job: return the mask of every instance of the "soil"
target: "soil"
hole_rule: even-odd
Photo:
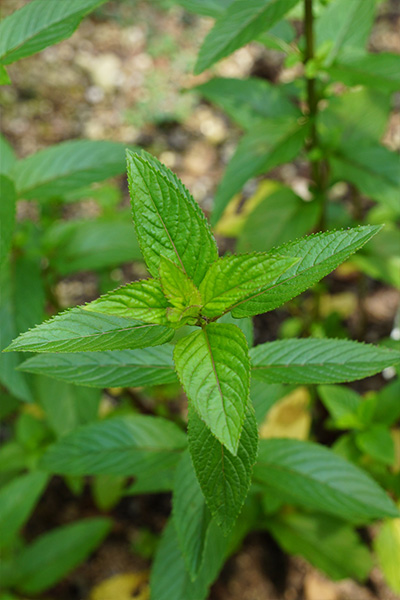
[[[0,97],[3,107],[2,131],[22,158],[44,147],[72,138],[109,139],[142,146],[155,154],[181,177],[206,212],[210,209],[214,191],[240,133],[222,112],[199,100],[195,94],[181,94],[181,90],[205,81],[205,75],[195,78],[191,72],[197,52],[212,21],[187,14],[177,6],[167,11],[162,8],[163,2],[128,0],[121,2],[113,0],[85,21],[70,39],[11,66],[9,72],[13,85],[1,88]],[[210,593],[209,600],[395,600],[396,596],[386,587],[378,570],[373,570],[366,587],[347,580],[337,583],[329,581],[302,559],[285,555],[270,536],[262,532],[254,532],[245,539],[242,549],[228,560]],[[147,571],[151,562],[131,549],[143,529],[156,536],[161,532],[170,511],[169,493],[125,498],[110,512],[115,522],[112,533],[92,557],[42,597],[60,600],[86,600],[94,586],[114,574]],[[75,496],[61,478],[54,478],[23,532],[29,540],[56,526],[98,513],[87,485],[81,496]],[[368,280],[362,338],[374,342],[390,334],[400,294],[387,287]],[[283,77],[279,55],[250,44],[220,63],[214,71],[221,76],[244,77],[252,74],[272,80]],[[400,52],[400,4],[393,0],[382,4],[370,42],[371,50]],[[66,306],[90,300],[98,294],[98,280],[94,272],[62,279],[55,290],[60,304]],[[276,339],[282,323],[291,313],[286,308],[255,318],[255,343]],[[384,142],[393,149],[400,148],[400,98],[397,99]],[[357,279],[344,281],[334,275],[327,278],[326,284],[331,296],[347,290],[357,295]],[[69,208],[65,218],[91,217],[94,207],[88,200]],[[277,169],[274,173],[284,181],[307,177],[302,164],[293,169]],[[354,385],[359,392],[378,388],[384,383],[380,375]],[[25,4],[27,0],[2,0],[2,12],[4,16]],[[353,337],[359,337],[357,314],[352,314],[344,322]],[[35,219],[35,204],[20,203],[18,215]],[[319,438],[328,444],[334,441],[322,426]],[[131,267],[127,264],[123,268],[126,281],[134,278]],[[117,179],[127,201],[126,186],[122,177]],[[231,248],[230,240],[219,240],[224,248]],[[178,399],[171,412],[179,411],[182,404]]]

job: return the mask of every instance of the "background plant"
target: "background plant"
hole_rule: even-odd
[[[215,223],[233,194],[238,191],[248,178],[290,160],[300,151],[310,161],[314,199],[306,204],[292,190],[276,183],[264,184],[250,208],[236,213],[237,202],[231,203],[216,229],[231,235],[239,232],[238,251],[267,251],[315,228],[355,225],[365,213],[365,223],[385,223],[386,226],[357,260],[357,265],[368,274],[395,284],[398,272],[396,258],[385,261],[395,242],[398,188],[396,155],[378,144],[388,112],[387,92],[397,87],[395,69],[388,79],[395,83],[381,83],[382,63],[362,90],[349,90],[337,96],[330,82],[341,78],[348,86],[360,80],[346,80],[366,59],[359,51],[348,50],[366,41],[368,25],[352,34],[347,12],[334,1],[328,8],[317,6],[319,14],[315,32],[341,19],[348,57],[319,39],[312,53],[310,36],[306,43],[290,34],[290,25],[277,22],[279,35],[256,32],[264,44],[277,44],[284,49],[291,64],[304,61],[309,82],[305,85],[303,79],[282,89],[260,80],[212,80],[198,90],[211,100],[217,102],[247,131],[218,190],[213,218]],[[39,224],[20,224],[14,237],[14,257],[10,266],[4,267],[5,322],[11,331],[5,337],[4,346],[18,333],[43,320],[45,294],[40,280],[40,256],[47,256],[44,282],[47,294],[51,294],[52,283],[61,274],[85,268],[102,269],[103,292],[114,286],[106,269],[123,261],[140,257],[138,247],[131,246],[131,227],[126,212],[114,217],[119,197],[112,186],[97,190],[103,213],[97,221],[53,225],[51,220],[66,200],[73,201],[85,195],[84,187],[123,170],[123,146],[104,142],[69,142],[18,162],[13,168],[13,153],[5,146],[2,155],[10,178],[1,180],[9,201],[3,222],[7,249],[11,232],[14,181],[18,198],[39,198],[43,207]],[[11,368],[17,361],[15,354],[3,354],[3,381],[11,392],[4,400],[5,412],[12,413],[17,405],[16,397],[24,400],[33,399],[45,410],[45,421],[35,408],[21,413],[16,423],[16,439],[4,446],[7,468],[3,480],[10,480],[27,467],[36,469],[39,457],[56,437],[75,431],[77,425],[97,419],[100,394],[94,389],[75,387],[78,368],[80,381],[101,387],[167,383],[173,386],[175,379],[170,354],[161,352],[161,347],[146,350],[109,350],[101,353],[101,364],[95,354],[37,357],[25,364],[36,372],[34,378]],[[157,598],[162,585],[180,585],[177,593],[204,596],[219,567],[212,553],[225,554],[226,541],[205,508],[186,453],[175,475],[176,451],[185,445],[177,427],[165,432],[163,441],[172,451],[160,446],[153,461],[141,455],[139,447],[136,466],[136,481],[127,493],[124,476],[132,475],[131,467],[118,466],[118,461],[98,470],[93,485],[100,506],[111,506],[122,494],[175,489],[173,524],[167,528],[154,566],[153,586]],[[236,548],[239,540],[249,528],[266,527],[288,552],[301,553],[332,577],[352,576],[364,579],[369,569],[368,551],[362,546],[350,524],[353,518],[347,514],[347,522],[329,506],[329,516],[318,514],[320,507],[311,505],[301,509],[301,499],[283,495],[279,502],[272,500],[261,448],[254,479],[263,490],[249,496],[226,553]],[[388,432],[398,417],[396,382],[364,400],[347,388],[325,385],[316,392],[331,414],[331,426],[351,432],[338,439],[333,450],[367,470],[397,498],[398,478],[394,469],[394,437]],[[298,305],[294,301],[292,318],[285,327],[290,332],[332,335],[332,325],[321,310],[324,287],[316,289],[312,319],[298,316]],[[251,396],[259,424],[275,399],[277,401],[290,391],[276,373],[263,382],[253,379]],[[189,298],[175,300],[168,308],[168,328],[174,319],[197,319],[196,290],[187,290]],[[193,498],[204,518],[187,523],[180,517],[186,505],[178,487],[191,480]],[[396,539],[396,521],[387,521],[375,545],[394,587],[397,585],[385,553],[385,539]],[[354,206],[328,201],[329,191],[338,180],[351,181]],[[15,579],[15,563],[20,570],[21,556],[10,533],[8,582],[26,593],[38,591],[40,586],[23,589]],[[330,554],[322,556],[313,549],[320,542],[316,529],[326,531],[327,540],[334,531],[341,531]],[[78,492],[84,481],[79,476],[95,472],[92,464],[80,465],[80,473],[65,473],[70,486]],[[139,430],[130,419],[112,420],[120,437],[128,425],[133,446]],[[332,566],[342,547],[354,546],[355,563]],[[109,431],[111,436],[111,421],[97,424],[103,428],[86,430],[96,439]],[[316,378],[299,380],[298,367],[288,383],[337,383]],[[36,500],[31,498],[17,520],[16,531],[26,519]],[[230,41],[229,51],[248,41],[249,32]],[[28,313],[24,294],[28,275],[33,293]],[[251,324],[246,319],[234,320],[242,325],[251,346]],[[363,4],[365,23],[372,23],[373,5]],[[262,441],[268,461],[275,440]],[[356,109],[375,116],[368,122],[356,115]],[[157,361],[162,364],[157,377],[153,370],[145,367]],[[51,380],[36,373],[51,373],[65,382]],[[219,3],[212,3],[213,16],[223,12]],[[7,486],[4,497],[15,497],[16,490]],[[371,209],[362,196],[367,195],[377,202]],[[273,230],[264,224],[272,221],[283,224]],[[300,504],[293,515],[283,507]],[[398,57],[385,58],[387,65],[396,65]],[[282,346],[271,346],[268,361]],[[36,478],[40,496],[44,479]],[[291,452],[303,452],[291,441]],[[58,573],[44,585],[49,585],[64,573]],[[199,58],[207,57],[207,41]],[[318,512],[310,514],[304,509],[312,506]],[[151,438],[160,437],[159,431],[149,432]],[[378,164],[387,166],[384,178]],[[314,88],[314,115],[310,88]],[[216,22],[229,22],[226,14]],[[361,161],[359,148],[367,148]],[[377,360],[376,370],[387,364]],[[105,523],[97,525],[105,536]],[[148,421],[136,417],[141,427]],[[225,325],[225,331],[232,331],[232,323]],[[68,456],[61,445],[60,457]],[[115,379],[106,378],[108,368]],[[269,303],[260,312],[275,307]],[[186,531],[184,528],[196,525],[197,529]],[[193,438],[205,435],[200,429]],[[56,408],[52,396],[60,399]]]

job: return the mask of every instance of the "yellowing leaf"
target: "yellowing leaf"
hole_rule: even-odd
[[[396,593],[400,593],[400,571],[399,567],[400,563],[400,519],[392,519],[384,522],[377,536],[374,541],[374,545],[375,551],[378,557],[378,561],[388,583]]]
[[[260,437],[264,439],[269,438],[289,438],[303,440],[308,438],[311,422],[311,416],[308,407],[310,399],[310,395],[307,387],[299,387],[276,403],[270,410],[260,428]]]
[[[148,572],[140,572],[138,573],[131,573],[119,574],[111,577],[102,582],[93,589],[88,600],[134,600],[149,600],[150,596],[150,590],[148,582]]]
[[[393,466],[393,470],[396,474],[400,472],[400,429],[393,429],[392,431],[391,429],[391,434],[394,444],[395,460]]]
[[[243,207],[239,207],[242,200],[241,194],[235,195],[229,203],[215,228],[215,233],[228,237],[237,237],[240,233],[245,223],[248,216],[260,203],[265,197],[269,196],[281,187],[278,182],[270,180],[265,180],[260,183],[256,191],[245,203]]]
[[[355,294],[351,292],[344,292],[333,295],[323,295],[320,300],[320,306],[321,316],[325,317],[334,312],[346,318],[352,315],[357,309],[357,299]]]

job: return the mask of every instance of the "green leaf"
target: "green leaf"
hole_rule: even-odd
[[[150,471],[149,469],[139,475],[135,475],[135,479],[133,484],[127,487],[124,491],[125,496],[131,495],[163,493],[164,492],[172,492],[173,490],[175,472],[176,464],[172,464],[162,470],[160,472],[156,465]]]
[[[192,580],[196,579],[203,560],[204,550],[207,532],[211,521],[211,515],[205,503],[204,497],[194,471],[190,454],[186,450],[176,468],[173,496],[173,516],[177,538],[188,570]]]
[[[44,234],[42,239],[44,251],[52,268],[62,275],[66,275],[81,271],[102,269],[119,266],[123,263],[143,260],[133,229],[130,216],[122,214],[112,218],[91,220],[57,222],[53,223]]]
[[[33,472],[14,479],[0,490],[0,548],[8,546],[29,517],[44,490],[48,480],[48,476],[41,472]]]
[[[398,209],[396,209],[393,216],[389,217],[393,222],[389,222],[381,232],[363,249],[362,253],[357,254],[352,260],[360,269],[370,277],[382,281],[400,289],[400,238],[397,226],[395,222]],[[381,205],[382,206],[374,208],[386,211],[385,207]]]
[[[93,478],[91,489],[94,501],[97,507],[100,511],[109,512],[119,501],[124,493],[124,487],[126,480],[124,477],[111,475],[98,475]]]
[[[167,299],[175,308],[182,309],[195,305],[200,309],[201,301],[200,293],[193,282],[181,268],[172,261],[160,255],[160,262],[159,273],[162,291]]]
[[[46,301],[41,261],[39,257],[33,257],[21,253],[14,262],[14,304],[16,325],[18,332],[22,332],[42,322],[45,312],[45,307]],[[29,291],[29,302],[26,301],[27,288]]]
[[[168,323],[166,312],[169,303],[165,297],[159,281],[152,279],[146,279],[133,282],[116,289],[85,305],[83,309],[93,312],[126,318],[135,319],[148,323],[167,325]]]
[[[9,175],[10,171],[11,171],[13,166],[17,160],[17,158],[11,146],[5,137],[0,133],[0,173],[5,175]]]
[[[1,328],[0,343],[0,349],[3,350],[13,339],[18,333],[16,314],[15,279],[14,281],[15,272],[12,271],[11,264],[6,262],[0,270],[0,324]],[[8,354],[0,352],[0,381],[10,392],[14,396],[23,401],[28,402],[32,402],[32,394],[27,379],[26,375],[16,370],[22,359],[19,354]],[[23,294],[26,300],[26,287]]]
[[[324,383],[337,383],[357,380],[376,374],[385,368],[400,363],[400,353],[380,347],[348,340],[319,338],[308,338],[306,339],[289,339],[265,343],[251,349],[250,354],[253,377],[269,383],[292,383],[301,384]]]
[[[200,291],[203,303],[202,314],[210,318],[216,317],[232,309],[237,304],[252,298],[255,294],[259,294],[269,287],[283,273],[299,260],[278,255],[251,253],[253,254],[234,255],[221,257],[211,265],[200,286]]]
[[[225,560],[228,549],[229,539],[225,538],[220,528],[212,521],[204,550],[204,560],[195,582],[191,580],[190,575],[186,568],[185,562],[179,546],[174,520],[170,519],[162,535],[151,572],[150,583],[152,598],[159,600],[206,600],[210,586],[216,578]]]
[[[325,572],[328,577],[335,580],[349,578],[365,581],[372,566],[371,556],[369,551],[352,528],[339,519],[325,515],[313,514],[313,516],[296,513],[288,513],[268,519],[265,524],[268,529],[281,547],[288,553],[302,556],[317,568]]]
[[[0,209],[0,264],[5,260],[11,247],[11,243],[14,230],[16,203],[16,195],[14,183],[7,177],[3,175],[0,175],[0,187],[2,198],[1,196]]]
[[[11,84],[11,80],[7,71],[5,67],[3,67],[5,66],[0,64],[0,85],[9,85]]]
[[[55,432],[57,436],[62,436],[74,430],[81,425],[86,424],[97,419],[99,411],[101,396],[100,391],[80,387],[62,382],[58,382],[46,377],[35,377],[37,402],[44,412],[46,416],[46,420],[50,428]]]
[[[257,424],[260,425],[264,421],[265,417],[274,404],[293,391],[296,387],[279,384],[266,384],[264,382],[252,377],[251,379],[250,392],[250,398],[254,408]]]
[[[376,405],[373,417],[374,422],[382,423],[387,426],[394,424],[400,416],[400,404],[399,400],[400,394],[400,379],[397,379],[388,384],[377,394],[376,401]]]
[[[138,241],[150,272],[154,277],[158,277],[161,254],[174,262],[197,284],[201,281],[209,266],[218,256],[216,244],[202,211],[177,177],[163,165],[148,155],[142,157],[127,150],[128,173],[132,210]]]
[[[37,594],[49,588],[71,571],[87,558],[102,541],[108,533],[112,524],[109,518],[90,518],[60,527],[42,535],[31,544],[22,550],[16,557],[14,564],[14,572],[11,578],[12,583],[19,591],[29,594]]]
[[[219,323],[233,324],[240,328],[244,335],[247,341],[249,347],[252,347],[254,343],[254,333],[253,320],[249,318],[247,319],[237,319],[233,318],[232,313],[228,312],[218,319]]]
[[[214,208],[211,220],[213,224],[217,223],[227,205],[233,196],[240,191],[244,184],[251,178],[267,172],[279,165],[290,161],[296,157],[303,146],[308,129],[307,125],[299,123],[292,118],[288,119],[266,119],[246,133],[239,143],[235,153],[230,161],[217,191],[214,201]]]
[[[379,532],[373,542],[375,551],[378,559],[379,565],[383,572],[388,583],[396,594],[400,594],[400,572],[398,567],[400,563],[400,518],[393,520],[388,520],[383,523]]]
[[[397,517],[399,512],[395,505],[383,489],[363,471],[336,455],[330,450],[317,444],[296,440],[270,439],[260,441],[259,456],[255,466],[253,478],[254,482],[263,485],[287,502],[302,506],[310,510],[317,510],[356,523],[362,523],[373,519],[386,517]]]
[[[3,20],[0,24],[0,63],[9,64],[27,56],[37,53],[45,48],[71,36],[83,18],[94,9],[107,0],[70,0],[66,2],[49,2],[45,0],[33,0]]]
[[[109,141],[71,140],[49,147],[25,158],[16,163],[12,172],[16,185],[18,196],[28,199],[44,200],[62,195],[68,192],[105,179],[124,172],[125,166],[124,156],[125,148],[123,144]]]
[[[336,427],[345,429],[361,427],[363,424],[359,417],[359,408],[363,402],[360,395],[349,387],[333,385],[318,386],[318,394],[321,400],[333,419]]]
[[[235,325],[212,323],[197,331],[177,341],[174,352],[174,360],[179,378],[189,399],[197,412],[218,439],[231,452],[236,455],[238,447],[248,400],[250,372],[247,343],[243,333]]]
[[[357,144],[346,144],[337,149],[330,159],[330,163],[332,171],[331,176],[333,181],[346,181],[354,184],[363,195],[382,203],[400,214],[398,191],[400,187],[400,157],[394,152],[383,146],[365,143],[361,146]]]
[[[231,530],[241,510],[250,486],[253,466],[256,460],[258,445],[258,431],[253,409],[248,406],[236,456],[227,450],[212,434],[192,407],[189,411],[189,421],[188,432],[189,448],[198,480],[209,508],[215,520],[226,534]]]
[[[350,3],[346,0],[336,0],[328,5],[318,19],[315,26],[315,33],[317,52],[322,50],[322,46],[330,42],[331,46],[324,62],[327,66],[331,64],[341,51],[347,46],[354,48],[363,48],[366,46],[373,23],[376,5],[376,0],[354,0]]]
[[[329,99],[329,106],[319,114],[318,132],[325,145],[335,148],[340,147],[346,149],[348,144],[356,152],[361,146],[369,146],[373,143],[379,143],[386,131],[390,109],[390,98],[387,94],[374,90],[363,88],[356,88]],[[364,116],[360,120],[360,115]]]
[[[233,316],[239,318],[260,314],[274,309],[288,301],[316,283],[339,265],[360,248],[382,228],[379,226],[366,226],[340,231],[333,231],[315,234],[275,248],[273,252],[287,256],[298,257],[302,259],[287,271],[272,285],[270,290],[234,309]]]
[[[213,78],[193,89],[209,101],[215,104],[226,112],[233,121],[246,130],[261,124],[266,119],[273,119],[291,116],[293,119],[300,116],[298,109],[290,101],[284,89],[280,86],[273,85],[264,79],[254,78],[243,79],[223,78]]]
[[[170,340],[173,334],[172,330],[160,325],[148,324],[139,321],[91,312],[78,307],[65,311],[18,337],[6,350],[11,351],[15,350],[41,352],[69,352],[115,350],[130,349],[162,344]]]
[[[97,474],[132,475],[139,476],[152,469],[156,473],[176,464],[182,451],[186,445],[186,435],[173,423],[161,418],[139,415],[117,417],[100,422],[86,425],[62,438],[46,452],[41,461],[41,467],[49,472],[67,475],[86,475]]]
[[[379,424],[374,424],[366,430],[356,434],[356,443],[360,450],[382,463],[388,465],[393,465],[395,461],[395,446],[389,430],[385,425]]]
[[[371,87],[386,93],[391,93],[400,90],[400,56],[396,54],[386,53],[382,53],[376,54],[361,52],[357,50],[349,49],[348,51],[341,53],[340,57],[329,67],[328,71],[332,78],[340,81],[349,86],[360,85]]]
[[[205,40],[200,50],[195,68],[195,75],[200,73],[215,63],[256,38],[263,32],[271,28],[276,23],[296,4],[299,0],[235,0],[219,18]]]
[[[278,190],[265,196],[246,219],[238,240],[237,248],[238,252],[261,251],[267,251],[276,246],[293,240],[311,231],[317,223],[320,211],[320,205],[317,201],[305,202],[289,188],[282,186]],[[272,222],[274,226],[270,227]]]
[[[19,369],[27,372],[40,374],[67,382],[99,388],[116,387],[137,387],[170,383],[177,381],[172,358],[172,346],[166,345],[153,348],[145,348],[138,350],[106,351],[69,354],[58,353],[54,354],[42,354],[29,359],[22,364]]]
[[[223,14],[226,9],[234,0],[177,0],[177,3],[190,12],[204,16],[216,18],[222,14]]]

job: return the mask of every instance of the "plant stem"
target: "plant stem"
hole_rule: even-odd
[[[307,100],[310,123],[310,137],[307,144],[307,151],[312,152],[320,147],[317,128],[318,106],[318,96],[316,88],[316,81],[315,77],[306,77],[307,85]],[[321,203],[321,216],[319,226],[321,230],[325,229],[325,207],[326,175],[327,171],[325,161],[321,158],[315,157],[314,154],[310,162],[312,178],[315,186],[315,194]],[[313,4],[312,0],[304,0],[304,20],[305,42],[304,64],[306,68],[308,62],[314,59],[314,27]]]

